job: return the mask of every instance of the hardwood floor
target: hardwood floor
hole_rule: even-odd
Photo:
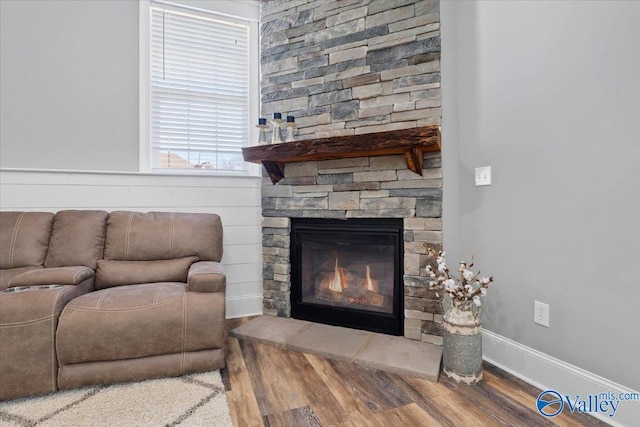
[[[465,386],[451,382],[442,374],[438,383],[411,377],[368,369],[346,362],[330,360],[308,354],[287,351],[271,346],[229,337],[228,342],[227,367],[222,372],[234,426],[379,426],[383,427],[406,426],[600,426],[607,425],[588,415],[563,414],[551,419],[543,418],[536,410],[535,403],[539,390],[489,364],[484,365],[484,381],[476,386]],[[248,319],[235,319],[228,321],[228,328],[234,328]]]

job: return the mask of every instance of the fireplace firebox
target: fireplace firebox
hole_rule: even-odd
[[[305,218],[296,218],[291,220],[291,314],[293,318],[401,336],[403,330],[402,289],[403,249],[403,220],[398,218],[354,219],[340,220]]]

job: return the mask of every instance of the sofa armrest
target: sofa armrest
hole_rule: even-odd
[[[18,275],[12,278],[9,283],[9,287],[24,286],[35,286],[52,284],[71,285],[76,285],[88,279],[94,277],[95,273],[93,269],[85,266],[74,266],[70,267],[61,267],[47,268],[29,271]]]
[[[220,292],[224,293],[226,290],[226,276],[222,266],[219,262],[207,261],[193,263],[188,271],[187,286],[187,291],[206,292],[211,293]]]

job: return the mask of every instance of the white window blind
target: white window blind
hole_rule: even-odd
[[[150,105],[150,124],[151,164],[153,169],[192,169],[247,172],[247,167],[242,158],[241,147],[248,145],[249,134],[249,73],[248,54],[249,24],[207,13],[154,2],[151,6]]]

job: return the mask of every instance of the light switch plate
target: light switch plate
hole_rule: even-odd
[[[492,183],[491,170],[491,166],[486,166],[482,167],[475,168],[475,186],[484,186],[491,185]]]

